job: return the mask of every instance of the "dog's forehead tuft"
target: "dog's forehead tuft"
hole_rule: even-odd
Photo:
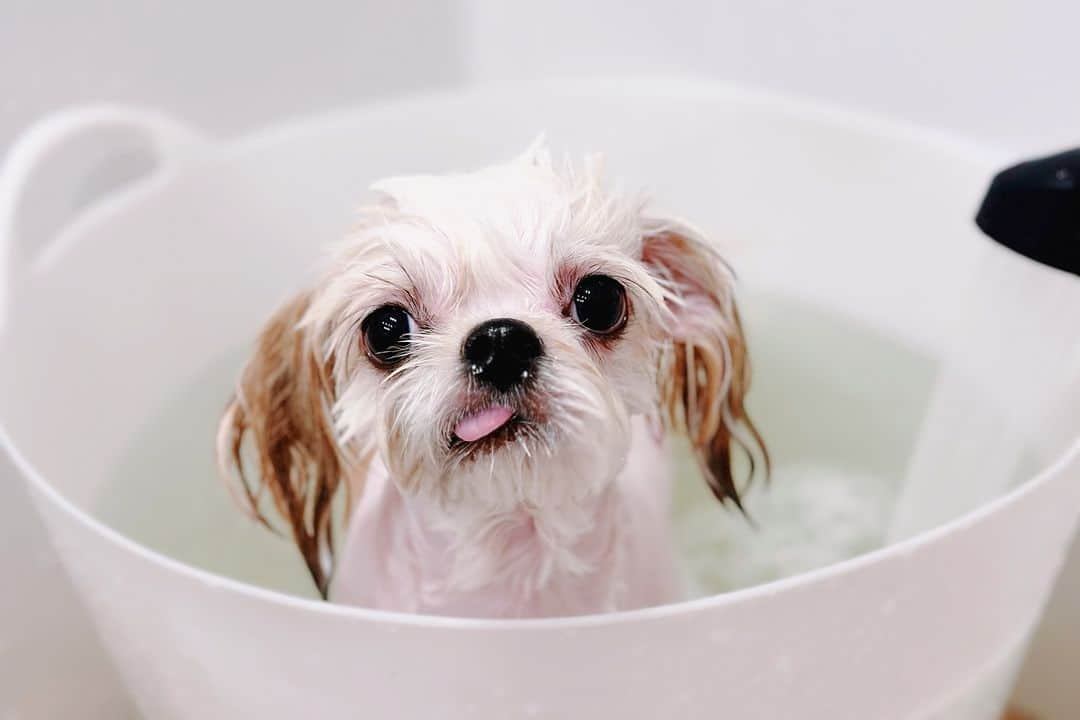
[[[635,255],[640,234],[641,198],[608,187],[604,181],[602,158],[598,155],[586,156],[581,166],[554,162],[541,138],[514,160],[469,173],[394,177],[372,185],[388,199],[373,215],[381,238],[396,237],[395,261],[408,268],[413,280],[446,299],[498,292],[499,288],[528,285],[538,296],[561,265],[619,264],[624,254]]]
[[[400,213],[425,218],[437,224],[444,222],[451,224],[470,221],[491,225],[512,223],[515,217],[565,205],[568,199],[566,183],[549,166],[524,162],[520,159],[473,172],[460,174],[404,176],[385,179],[373,184],[372,189],[390,198]]]

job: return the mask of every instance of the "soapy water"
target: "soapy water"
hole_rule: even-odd
[[[927,407],[937,367],[933,359],[852,320],[781,296],[749,294],[742,302],[754,371],[754,383],[748,405],[771,451],[775,467],[769,483],[758,476],[745,492],[744,503],[752,522],[716,502],[706,488],[689,453],[677,444],[674,450],[675,484],[672,508],[673,535],[693,595],[710,594],[753,585],[821,567],[881,547],[888,531],[892,510]],[[242,513],[215,474],[213,442],[217,420],[248,350],[245,346],[218,359],[139,429],[95,505],[98,517],[139,542],[191,565],[250,583],[308,597],[316,596],[305,568],[291,542],[257,525]]]

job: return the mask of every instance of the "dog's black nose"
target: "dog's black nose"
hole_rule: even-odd
[[[533,373],[537,361],[544,352],[540,339],[529,325],[518,320],[507,318],[488,320],[474,328],[465,340],[462,352],[468,371],[477,381],[491,386],[500,391],[507,391],[525,382]]]

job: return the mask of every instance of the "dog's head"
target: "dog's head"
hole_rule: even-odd
[[[268,487],[321,590],[327,589],[332,544],[330,506],[344,475],[362,478],[364,465],[377,456],[404,494],[423,495],[452,512],[489,514],[516,508],[556,508],[595,496],[611,482],[625,461],[632,414],[652,415],[689,436],[711,489],[720,500],[740,503],[732,468],[732,449],[741,446],[751,457],[763,448],[742,404],[749,380],[744,340],[733,296],[733,276],[716,248],[694,228],[678,220],[649,214],[643,201],[604,188],[595,158],[581,170],[554,167],[547,150],[538,144],[514,161],[472,174],[397,178],[376,184],[383,201],[362,211],[359,226],[317,285],[285,305],[268,323],[222,421],[219,455],[238,468],[245,500],[260,519],[259,492]],[[255,460],[259,481],[244,472],[243,456]]]

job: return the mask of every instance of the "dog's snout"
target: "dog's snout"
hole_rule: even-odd
[[[533,329],[526,323],[510,318],[500,318],[486,321],[472,330],[463,344],[462,352],[468,371],[477,381],[491,386],[501,391],[507,391],[525,382],[532,374],[537,361],[543,353],[542,343]]]

